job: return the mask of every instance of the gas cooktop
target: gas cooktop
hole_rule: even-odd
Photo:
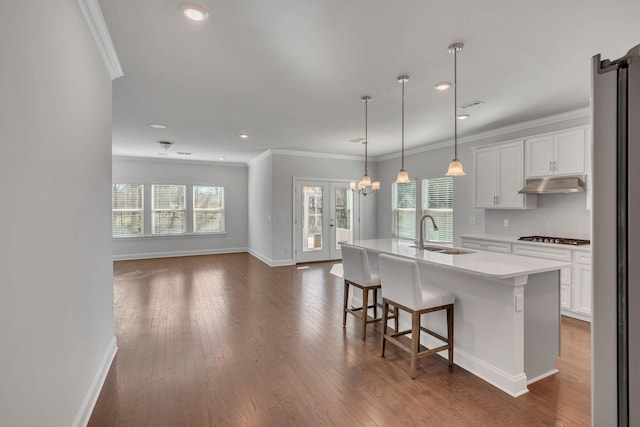
[[[571,245],[577,246],[582,245],[590,245],[590,240],[581,239],[565,238],[558,237],[540,236],[523,236],[517,240],[525,241],[538,242]]]

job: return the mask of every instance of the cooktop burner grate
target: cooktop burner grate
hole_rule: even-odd
[[[590,240],[581,239],[565,238],[558,237],[540,236],[523,236],[517,240],[526,241],[537,242],[550,243],[570,245],[578,246],[583,245],[590,245]]]

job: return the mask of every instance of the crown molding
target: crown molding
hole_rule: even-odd
[[[111,78],[113,80],[123,76],[124,74],[109,32],[104,19],[101,9],[97,0],[77,0],[84,17]]]
[[[311,158],[322,158],[344,160],[351,160],[364,161],[364,156],[358,156],[339,154],[304,151],[297,150],[277,149],[269,149],[248,161],[246,165],[252,165],[267,157],[271,156],[275,154]]]
[[[364,160],[364,156],[359,156],[339,154],[327,153],[304,151],[295,150],[277,149],[271,149],[272,154],[279,154],[284,155],[304,157],[323,158],[345,160],[357,160],[359,161]]]
[[[567,121],[579,118],[590,117],[591,113],[591,108],[584,108],[542,118],[519,123],[457,139],[459,145],[470,143],[490,138],[509,134],[538,127]],[[453,145],[453,140],[446,140],[422,146],[405,151],[405,156],[435,150]],[[374,157],[374,161],[382,161],[402,157],[399,152]]]
[[[268,149],[266,150],[255,157],[247,161],[246,164],[247,166],[251,166],[266,158],[271,156],[272,154],[272,149]]]
[[[134,161],[139,162],[150,162],[171,163],[176,164],[199,165],[209,166],[228,167],[234,167],[245,168],[248,166],[244,163],[211,161],[203,160],[192,160],[169,158],[158,158],[142,157],[132,156],[112,155],[112,160]]]

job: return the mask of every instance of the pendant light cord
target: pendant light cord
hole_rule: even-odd
[[[458,159],[457,152],[457,95],[457,49],[454,49],[454,159]]]
[[[365,107],[365,175],[368,175],[368,122],[368,99],[364,99]]]
[[[406,80],[403,76],[402,81],[402,153],[401,170],[404,170],[404,117],[405,95],[405,80]]]

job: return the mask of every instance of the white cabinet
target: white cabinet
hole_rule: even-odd
[[[573,290],[572,309],[578,313],[590,316],[591,314],[591,296],[592,292],[591,271],[591,261],[589,252],[584,252],[574,251],[573,275],[574,277]]]
[[[476,239],[463,237],[461,239],[463,248],[482,250],[511,254],[511,244],[506,242],[486,240],[482,239]]]
[[[585,173],[585,129],[579,129],[554,134],[528,138],[525,142],[525,172],[527,178],[548,176],[555,175],[576,175]]]
[[[572,261],[572,254],[570,249],[542,247],[533,245],[519,244],[513,244],[513,254],[533,257],[561,261],[571,263]],[[560,279],[561,285],[571,286],[572,282],[572,266],[562,267],[560,271]]]
[[[461,246],[465,248],[498,252],[555,260],[569,263],[568,267],[563,267],[560,271],[560,306],[562,314],[590,322],[591,314],[591,303],[592,287],[590,250],[586,248],[575,248],[564,246],[557,247],[538,243],[530,242],[525,243],[520,241],[512,242],[509,238],[495,240],[478,236],[461,236]]]
[[[474,155],[474,204],[476,208],[513,209],[520,209],[535,208],[536,196],[529,196],[518,194],[524,183],[524,141],[518,141],[475,150]]]

